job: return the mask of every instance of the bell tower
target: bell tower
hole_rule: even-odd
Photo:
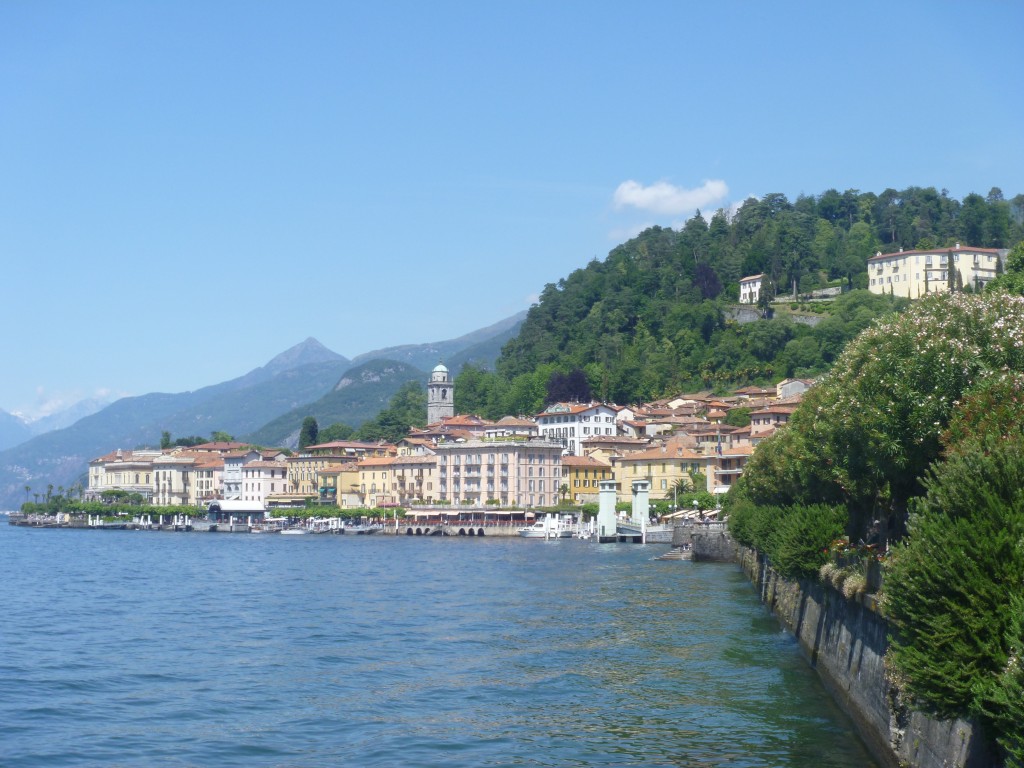
[[[439,362],[432,372],[427,387],[427,425],[440,422],[443,417],[450,417],[454,415],[453,387],[448,368]]]

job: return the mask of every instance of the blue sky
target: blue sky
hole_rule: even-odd
[[[346,357],[384,346],[449,339],[527,308],[539,291],[648,225],[679,226],[699,207],[705,214],[769,192],[819,194],[830,187],[877,192],[914,185],[946,188],[955,198],[999,186],[1008,197],[1024,191],[1024,113],[1017,54],[1024,25],[1022,2],[703,3],[499,2],[59,2],[6,0],[0,3],[0,306],[5,372],[0,379],[0,409],[36,416],[92,395],[190,390],[241,375],[311,335]]]

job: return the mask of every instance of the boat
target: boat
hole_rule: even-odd
[[[309,533],[309,530],[303,527],[292,527],[283,529],[279,532],[283,535],[304,535]]]
[[[542,520],[534,523],[533,525],[521,528],[517,532],[520,537],[527,538],[540,538],[544,539],[557,538],[572,538],[573,532],[571,528],[559,525],[555,520],[550,522]]]

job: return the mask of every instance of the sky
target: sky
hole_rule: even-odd
[[[0,0],[0,360],[0,409],[35,418],[88,398],[189,391],[240,376],[310,336],[347,358],[386,346],[451,339],[527,309],[542,290],[650,225],[679,227],[699,209],[707,215],[768,193],[819,195],[829,188],[868,191],[931,185],[958,199],[999,186],[1008,198],[1024,191],[1024,106],[1017,53],[1024,28],[1024,2],[644,2],[416,2]]]

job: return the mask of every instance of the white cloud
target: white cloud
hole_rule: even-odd
[[[621,183],[615,191],[613,198],[616,209],[631,207],[660,214],[675,215],[689,214],[697,209],[718,208],[728,193],[728,188],[725,182],[720,180],[706,180],[700,187],[693,189],[685,189],[663,181],[646,186],[634,180],[629,180]]]

